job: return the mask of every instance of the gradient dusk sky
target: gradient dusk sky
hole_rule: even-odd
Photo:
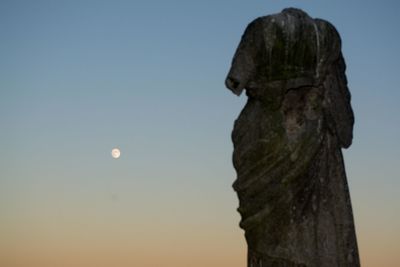
[[[322,0],[282,1],[277,0],[155,1],[22,1],[0,0],[0,267],[246,267],[246,246],[242,230],[238,227],[237,198],[231,186],[236,176],[231,161],[232,146],[229,133],[246,99],[244,95],[238,98],[225,89],[224,80],[244,28],[256,17],[276,13],[289,6],[303,8],[310,16],[326,19],[333,23],[341,34],[349,84],[356,120],[353,145],[344,152],[362,263],[363,267],[400,267],[400,89],[400,2],[396,0],[372,1]],[[116,160],[109,155],[113,147],[121,148],[121,157]]]

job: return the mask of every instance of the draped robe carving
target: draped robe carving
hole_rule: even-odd
[[[234,144],[233,163],[238,175],[233,185],[239,199],[239,212],[242,218],[240,225],[244,230],[248,246],[248,267],[291,266],[324,267],[359,267],[359,259],[350,199],[341,149],[351,146],[354,120],[345,73],[345,64],[341,51],[341,40],[336,30],[329,22],[319,19],[313,19],[300,9],[288,8],[277,14],[258,18],[248,25],[235,54],[225,85],[238,96],[245,90],[249,100],[235,122],[232,138]]]

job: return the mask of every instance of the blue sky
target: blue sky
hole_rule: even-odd
[[[78,214],[81,207],[94,208],[96,216],[111,214],[129,221],[137,215],[125,215],[133,209],[145,226],[149,221],[180,228],[201,221],[208,230],[218,224],[227,226],[222,232],[236,231],[233,239],[243,246],[242,233],[237,225],[239,218],[235,210],[237,201],[231,185],[235,178],[231,160],[232,147],[229,135],[234,121],[245,102],[245,96],[238,98],[224,88],[224,81],[231,59],[246,25],[256,17],[278,12],[286,6],[301,7],[313,17],[323,18],[333,23],[341,35],[356,122],[353,146],[344,152],[362,258],[366,266],[377,266],[385,256],[387,266],[396,266],[396,252],[382,249],[399,243],[400,207],[400,180],[398,168],[400,156],[400,108],[397,103],[400,98],[400,69],[398,17],[400,4],[396,1],[220,1],[1,1],[0,6],[0,139],[0,209],[7,222],[0,227],[0,233],[8,232],[12,224],[16,235],[8,237],[16,242],[23,224],[32,225],[43,218]],[[110,158],[110,150],[115,146],[121,147],[122,157],[117,161]],[[118,205],[110,206],[116,198]]]

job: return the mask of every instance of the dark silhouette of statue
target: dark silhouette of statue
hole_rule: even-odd
[[[233,163],[238,175],[233,185],[239,199],[239,213],[243,216],[239,226],[244,229],[248,247],[248,267],[360,267],[352,210],[341,149],[351,146],[354,120],[345,73],[345,64],[341,51],[341,40],[335,28],[327,21],[310,17],[300,9],[288,8],[277,14],[258,18],[249,24],[236,51],[225,85],[238,96],[245,89],[249,100],[235,123],[232,138],[234,144]]]

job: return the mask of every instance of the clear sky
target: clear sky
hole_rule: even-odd
[[[171,1],[11,1],[1,0],[0,8],[0,267],[93,267],[125,266],[156,267],[242,267],[246,265],[246,246],[242,232],[238,226],[237,198],[231,187],[235,174],[231,162],[232,145],[229,137],[234,121],[245,102],[245,96],[238,98],[224,88],[224,79],[245,26],[256,17],[278,12],[285,7],[292,6],[302,8],[312,16],[326,19],[333,23],[341,34],[356,121],[353,145],[344,152],[354,212],[361,258],[363,267],[400,267],[400,177],[398,168],[400,164],[400,106],[400,60],[399,1],[322,1],[318,0],[296,1],[261,0]],[[109,151],[116,146],[120,147],[122,155],[118,161],[112,158]]]

